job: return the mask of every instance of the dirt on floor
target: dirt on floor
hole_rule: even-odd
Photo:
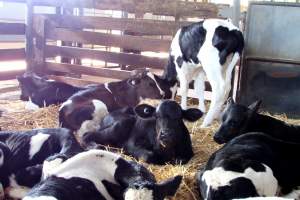
[[[202,167],[208,159],[210,155],[220,147],[212,140],[212,136],[218,127],[218,123],[216,121],[211,127],[204,129],[199,128],[203,120],[200,120],[194,123],[186,123],[191,135],[195,155],[190,162],[184,165],[169,165],[169,164],[162,166],[151,165],[144,163],[151,172],[153,172],[158,180],[162,180],[177,175],[182,175],[184,178],[180,188],[173,199],[180,200],[192,200],[199,199],[199,195],[196,188],[195,175],[198,169]],[[35,128],[51,128],[58,127],[58,106],[51,106],[46,108],[42,108],[37,111],[26,111],[24,102],[17,100],[0,100],[0,110],[4,110],[3,116],[0,119],[0,126],[2,130],[29,130]],[[300,120],[292,120],[283,115],[276,116],[277,117],[285,121],[292,123],[299,124]],[[147,101],[147,103],[153,104],[157,104],[157,101]],[[128,159],[132,159],[127,156],[124,156]],[[195,102],[189,102],[193,104]]]

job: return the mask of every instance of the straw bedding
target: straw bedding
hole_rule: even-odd
[[[153,172],[158,180],[162,180],[177,175],[183,175],[184,179],[182,184],[176,195],[173,199],[184,200],[190,200],[199,199],[199,195],[196,190],[195,175],[198,169],[203,166],[211,154],[220,147],[212,140],[212,136],[218,126],[218,123],[214,123],[211,127],[204,129],[200,129],[200,127],[202,120],[200,120],[195,123],[186,123],[187,126],[191,134],[193,145],[195,155],[189,163],[185,165],[172,165],[158,166],[145,164],[149,170]],[[4,110],[4,114],[0,119],[0,127],[4,130],[29,130],[35,128],[51,128],[59,126],[58,125],[57,119],[59,106],[52,106],[40,109],[37,111],[26,111],[24,108],[24,103],[20,101],[10,101],[0,100],[0,110]],[[299,124],[300,120],[291,120],[283,115],[278,116],[274,116],[291,123]],[[146,101],[153,105],[157,104],[157,101]],[[126,158],[130,159],[127,155]]]

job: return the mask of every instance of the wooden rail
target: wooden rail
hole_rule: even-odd
[[[111,52],[110,52],[95,50],[78,48],[70,47],[66,47],[47,45],[45,51],[46,58],[47,57],[51,57],[60,56],[82,58],[87,58],[100,60],[104,60],[111,63],[116,63],[129,65],[136,66],[137,68],[141,68],[147,67],[161,69],[166,65],[167,61],[167,59],[158,58],[145,56],[134,54]]]
[[[25,58],[25,49],[23,48],[19,48],[21,49],[0,49],[0,61],[4,61],[19,60],[24,60]]]
[[[158,39],[154,39],[136,36],[121,35],[117,35],[101,33],[96,32],[84,31],[80,31],[68,29],[56,28],[49,28],[45,35],[47,39],[68,41],[79,42],[85,44],[91,44],[105,46],[117,47],[130,49],[142,51],[148,51],[161,52],[159,51],[167,52],[169,49],[171,41],[164,40]]]
[[[44,15],[44,17],[48,19],[51,26],[54,27],[62,27],[72,29],[103,29],[112,30],[129,31],[137,33],[144,35],[174,35],[179,28],[184,25],[190,24],[190,22],[185,22],[165,21],[161,20],[139,19],[117,18],[106,17],[74,16],[68,15],[64,16],[58,15],[53,15]]]
[[[0,22],[0,34],[7,35],[24,35],[25,33],[25,24],[23,23],[8,23]]]

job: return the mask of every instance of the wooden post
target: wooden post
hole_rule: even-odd
[[[32,0],[27,0],[26,9],[27,9],[26,14],[26,19],[25,21],[26,25],[26,29],[25,33],[26,37],[26,55],[27,71],[35,71],[35,67],[33,61],[33,45],[34,47],[33,38],[33,13],[34,9],[33,7]]]
[[[39,74],[46,74],[45,63],[45,45],[46,41],[45,37],[46,25],[46,19],[42,16],[38,16],[40,17],[36,17],[33,25],[34,35],[35,44],[34,47],[34,56],[33,58],[35,69],[36,67],[35,71]]]

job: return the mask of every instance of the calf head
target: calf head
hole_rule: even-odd
[[[117,162],[118,166],[115,176],[123,187],[126,188],[124,192],[124,200],[162,200],[168,196],[174,196],[182,180],[182,176],[177,176],[166,180],[160,183],[157,183],[153,174],[149,171],[142,165],[135,162],[129,162],[123,159],[119,159]]]
[[[164,98],[168,99],[175,95],[175,93],[177,89],[177,82],[171,82],[163,79],[156,75],[152,73],[147,71],[142,71],[144,72],[133,73],[132,77],[128,79],[127,83],[136,90],[138,98],[141,99],[149,98],[152,99],[160,99]]]
[[[150,118],[155,119],[156,123],[156,136],[157,144],[165,149],[170,149],[174,148],[178,144],[183,142],[183,134],[188,134],[188,131],[183,122],[183,118],[189,121],[195,121],[199,119],[203,114],[200,110],[192,108],[187,110],[183,110],[175,101],[169,100],[164,100],[159,104],[157,108],[155,108],[149,105],[145,104],[138,105],[135,109],[136,114],[141,117],[145,119]]]
[[[21,94],[20,99],[27,102],[32,95],[38,88],[43,87],[47,84],[47,80],[46,78],[40,77],[33,73],[26,73],[21,76],[17,76],[17,80],[18,80],[21,91]]]
[[[222,118],[221,125],[217,132],[215,133],[214,138],[215,141],[220,144],[226,143],[232,139],[246,132],[250,121],[251,121],[257,112],[260,106],[261,102],[262,101],[257,101],[253,103],[249,106],[248,107],[238,104],[236,104],[232,98],[228,99],[226,107],[222,115]]]

